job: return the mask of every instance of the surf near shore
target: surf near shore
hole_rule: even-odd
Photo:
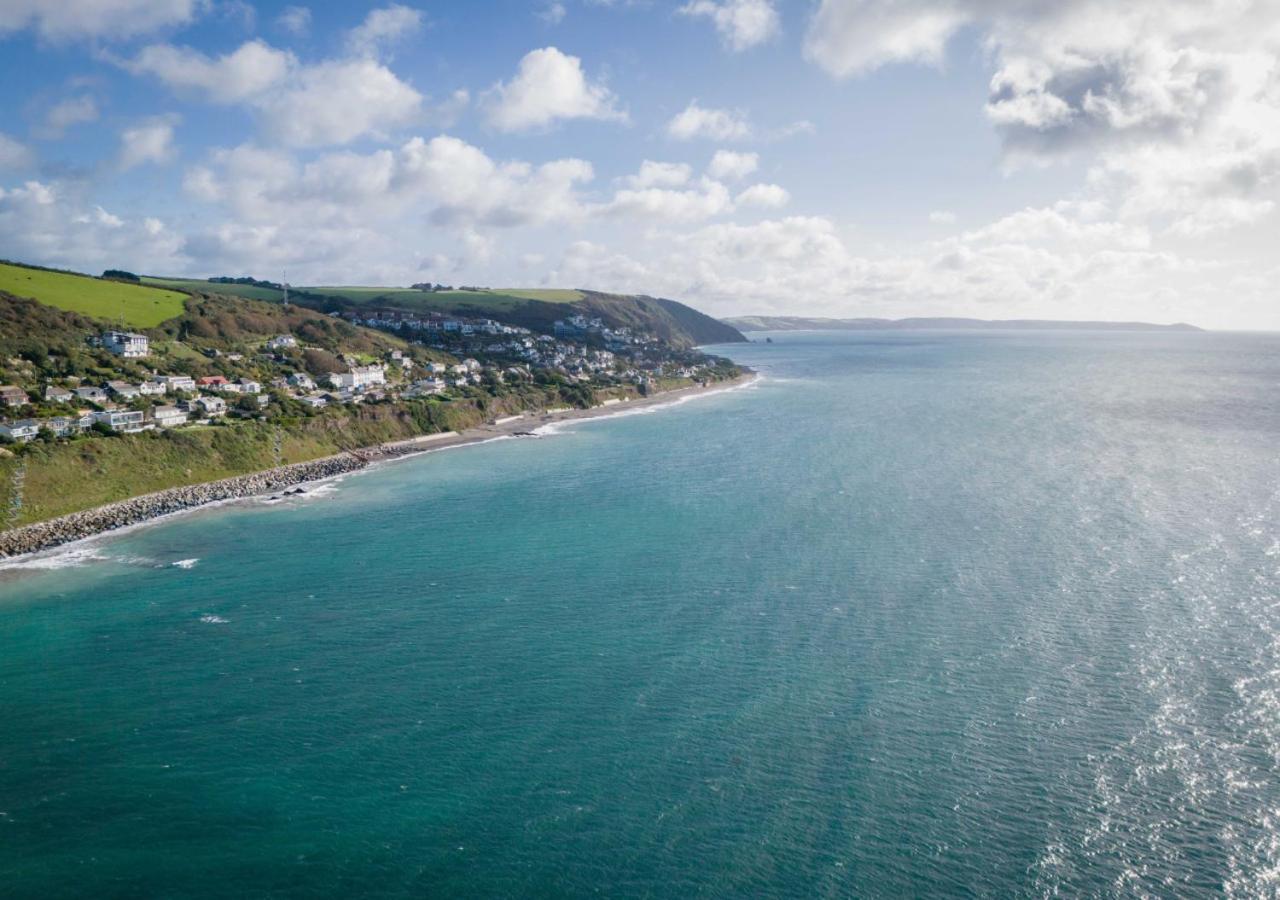
[[[746,384],[758,377],[751,373],[733,380],[672,390],[636,399],[613,401],[587,409],[567,409],[527,412],[459,432],[444,432],[347,451],[336,455],[214,481],[162,490],[0,532],[0,560],[12,560],[211,504],[294,491],[309,484],[357,471],[376,463],[422,453],[504,438],[537,437],[537,430],[553,424],[609,416],[667,405],[692,397],[726,391]]]

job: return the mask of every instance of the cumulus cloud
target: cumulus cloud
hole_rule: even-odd
[[[687,164],[659,162],[644,159],[637,174],[623,179],[628,186],[639,189],[654,187],[679,187],[689,182],[692,176],[692,167]]]
[[[213,103],[229,104],[244,103],[259,112],[265,134],[274,140],[290,146],[309,147],[348,143],[366,135],[383,136],[395,129],[417,122],[425,114],[424,97],[380,62],[367,58],[349,58],[302,66],[291,53],[273,48],[260,41],[250,41],[228,54],[213,59],[191,48],[153,44],[122,64],[131,71],[153,75],[175,90],[197,92]]]
[[[148,33],[160,28],[189,23],[204,5],[200,0],[55,0],[5,0],[0,6],[0,33],[31,28],[42,38],[51,41],[126,38]]]
[[[741,140],[749,137],[753,131],[744,113],[736,111],[701,107],[695,99],[690,101],[689,105],[669,121],[666,129],[669,136],[678,140],[705,139],[723,141]]]
[[[285,7],[277,17],[276,22],[277,26],[288,33],[297,36],[304,35],[309,32],[312,20],[311,10],[307,7],[295,5]]]
[[[37,136],[44,139],[59,139],[70,127],[98,120],[99,114],[96,102],[92,96],[81,95],[66,99],[50,107],[46,113],[44,120],[35,130]]]
[[[790,202],[790,195],[785,189],[778,185],[761,183],[750,186],[735,197],[735,203],[739,206],[747,207],[780,208]]]
[[[245,43],[230,53],[212,58],[192,48],[165,44],[152,45],[143,49],[131,60],[123,61],[124,67],[135,74],[153,75],[173,90],[194,92],[215,103],[232,104],[255,99],[284,81],[297,66],[297,60],[291,53],[275,49],[261,41],[253,40]]]
[[[406,38],[417,31],[422,26],[422,15],[420,11],[398,4],[393,4],[387,7],[370,11],[362,23],[348,33],[347,44],[350,52],[357,56],[376,57],[389,46]]]
[[[530,51],[521,61],[516,74],[509,82],[495,84],[485,97],[489,123],[502,131],[515,132],[548,127],[559,120],[586,119],[625,121],[627,117],[617,106],[617,98],[603,84],[589,81],[582,68],[581,59],[565,54],[553,46]]]
[[[0,131],[0,171],[9,170],[16,170],[28,168],[34,164],[35,158],[30,149],[20,142]]]
[[[6,191],[0,187],[0,242],[13,257],[41,264],[83,270],[99,270],[111,267],[122,267],[138,271],[178,271],[186,264],[182,254],[182,240],[156,219],[132,219],[115,214],[95,204],[85,203],[73,192],[56,183],[29,181]]]
[[[952,225],[957,223],[958,219],[957,215],[953,212],[945,210],[936,210],[930,212],[928,216],[928,220],[931,224],[942,225]]]
[[[174,134],[173,117],[163,117],[150,120],[122,130],[120,134],[119,164],[121,169],[129,169],[147,163],[161,164],[169,162],[174,156],[173,140]]]
[[[682,15],[707,18],[711,20],[725,45],[735,51],[742,51],[768,41],[776,35],[780,28],[780,20],[771,0],[692,0],[678,10]]]
[[[751,152],[738,152],[727,150],[717,150],[706,170],[712,178],[731,180],[739,180],[756,171],[759,165],[759,157],[757,153]]]

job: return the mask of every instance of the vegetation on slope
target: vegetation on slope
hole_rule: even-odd
[[[97,318],[116,326],[138,329],[153,327],[182,313],[186,296],[180,292],[115,280],[110,280],[7,263],[0,263],[0,290],[16,296],[32,298],[53,307]]]

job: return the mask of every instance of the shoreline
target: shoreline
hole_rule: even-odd
[[[757,373],[748,373],[728,381],[679,388],[644,397],[608,402],[584,410],[576,408],[532,411],[457,432],[443,432],[353,449],[334,455],[214,481],[164,489],[0,532],[0,563],[11,564],[37,554],[179,514],[219,504],[285,493],[306,493],[302,488],[381,463],[427,453],[505,438],[538,437],[537,431],[547,425],[609,417],[677,402],[684,399],[736,389],[756,381]]]

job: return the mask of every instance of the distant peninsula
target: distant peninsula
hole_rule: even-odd
[[[1176,331],[1193,332],[1204,330],[1186,323],[1162,324],[1135,322],[1037,320],[1031,319],[989,320],[956,317],[887,319],[881,318],[833,318],[790,316],[742,316],[722,319],[724,323],[742,331],[856,330],[915,330],[938,329],[971,330],[1094,330],[1117,331]]]

